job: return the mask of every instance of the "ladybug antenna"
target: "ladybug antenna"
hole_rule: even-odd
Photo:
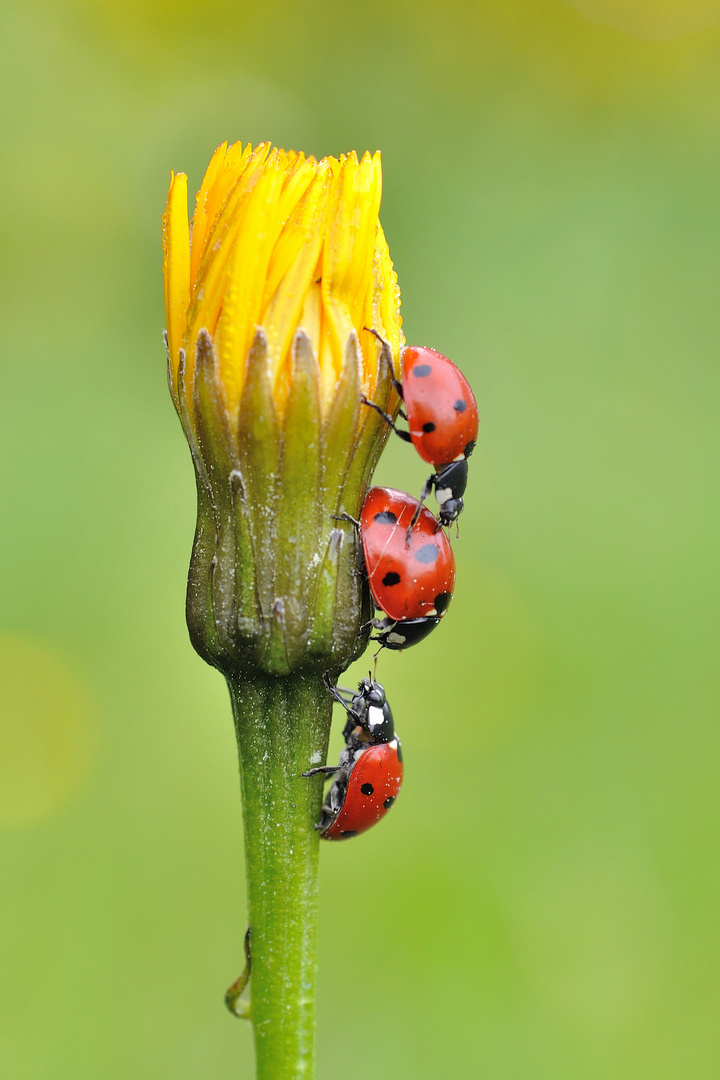
[[[368,332],[374,335],[378,341],[382,344],[386,344],[385,340],[378,331],[373,328],[366,326],[362,328],[367,332]]]

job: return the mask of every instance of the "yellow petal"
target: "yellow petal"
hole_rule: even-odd
[[[187,358],[186,381],[188,400],[192,398],[192,384],[194,373],[194,348],[199,330],[204,328],[214,337],[223,307],[226,303],[236,238],[244,229],[250,198],[254,188],[263,175],[267,145],[258,148],[244,161],[240,178],[230,189],[209,233],[193,290],[185,339]],[[227,183],[230,177],[221,177],[221,183]]]
[[[307,295],[313,285],[323,238],[323,227],[328,181],[327,169],[322,169],[317,174],[285,226],[276,246],[268,270],[268,283],[273,289],[270,300],[260,314],[260,320],[268,337],[269,353],[275,366],[275,379],[287,363],[293,338],[301,318]]]
[[[216,150],[207,169],[200,189],[197,194],[195,211],[193,219],[191,246],[191,262],[190,277],[192,282],[196,278],[207,233],[213,219],[208,217],[208,210],[212,210],[209,200],[224,161],[227,149],[227,142],[223,142]]]
[[[382,228],[378,222],[376,229],[375,249],[373,263],[373,286],[368,298],[369,307],[366,313],[365,325],[378,331],[389,343],[396,366],[396,374],[399,374],[399,351],[405,340],[402,331],[402,321],[400,313],[400,294],[395,271],[391,260],[388,245]],[[360,338],[368,358],[368,388],[365,392],[372,398],[377,376],[378,342],[372,335],[361,333]]]
[[[163,246],[164,252],[163,265],[168,343],[173,378],[176,382],[180,348],[185,330],[190,294],[190,250],[187,196],[187,177],[182,172],[176,175],[172,172],[163,224]]]
[[[287,178],[280,198],[278,213],[283,226],[269,264],[262,305],[263,311],[267,307],[306,240],[303,230],[311,227],[316,230],[318,242],[322,243],[322,221],[313,213],[310,221],[307,216],[307,205],[302,210],[308,189],[312,187],[311,200],[315,206],[319,197],[323,194],[322,211],[324,216],[327,181],[327,171],[325,167],[320,168],[315,164],[303,163],[302,167],[293,171],[292,175]],[[320,187],[313,183],[318,175],[324,177]]]
[[[222,167],[209,195],[207,204],[208,230],[206,237],[206,247],[212,236],[213,228],[234,187],[239,183],[251,161],[264,160],[270,148],[270,144],[263,144],[254,151],[251,145],[246,143],[244,149],[239,141],[228,148]]]
[[[278,206],[282,187],[283,175],[280,161],[271,157],[265,164],[254,186],[245,199],[241,223],[235,235],[228,275],[223,291],[222,311],[217,325],[216,344],[228,411],[233,418],[239,402],[244,377],[246,358],[258,324],[268,265],[282,225],[278,215]]]
[[[354,152],[342,162],[336,176],[328,210],[327,238],[324,251],[323,280],[323,304],[328,316],[328,328],[338,372],[343,362],[345,344],[352,329],[361,330],[365,303],[371,280],[375,234],[381,194],[381,184],[379,156],[373,159],[366,154],[359,164]]]
[[[315,355],[319,357],[320,351],[320,342],[322,322],[322,292],[320,280],[322,266],[317,264],[313,273],[310,285],[305,295],[301,314],[298,323],[298,327],[304,329],[310,340]]]

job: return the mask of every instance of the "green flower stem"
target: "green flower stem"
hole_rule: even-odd
[[[300,773],[326,761],[333,702],[318,674],[275,677],[259,674],[228,677],[238,740],[244,820],[252,962],[249,1017],[254,1025],[258,1080],[311,1080],[314,1074],[318,837],[313,825],[319,820],[323,786],[321,776],[305,780]]]

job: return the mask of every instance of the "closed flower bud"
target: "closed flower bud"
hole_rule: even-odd
[[[378,218],[381,190],[380,154],[314,160],[294,152],[237,144],[217,148],[198,193],[192,228],[188,223],[186,175],[172,176],[163,226],[169,384],[191,451],[197,480],[198,518],[188,583],[187,618],[193,645],[206,660],[226,673],[260,670],[270,675],[343,668],[362,652],[368,635],[360,630],[372,616],[369,594],[357,567],[357,536],[333,518],[344,511],[356,517],[388,429],[377,412],[362,405],[363,394],[393,414],[399,405],[371,327],[389,341],[396,364],[402,341],[398,285]]]

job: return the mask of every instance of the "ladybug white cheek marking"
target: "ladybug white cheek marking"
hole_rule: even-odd
[[[392,750],[397,751],[398,744],[397,739],[393,739],[388,745]]]
[[[383,710],[375,706],[370,706],[368,712],[368,724],[371,729],[381,725],[384,721],[384,717]]]
[[[388,643],[393,644],[403,644],[407,638],[397,633],[391,632],[388,636]]]
[[[449,499],[451,498],[452,492],[450,488],[446,488],[444,489],[436,489],[435,495],[437,503],[441,506]]]

